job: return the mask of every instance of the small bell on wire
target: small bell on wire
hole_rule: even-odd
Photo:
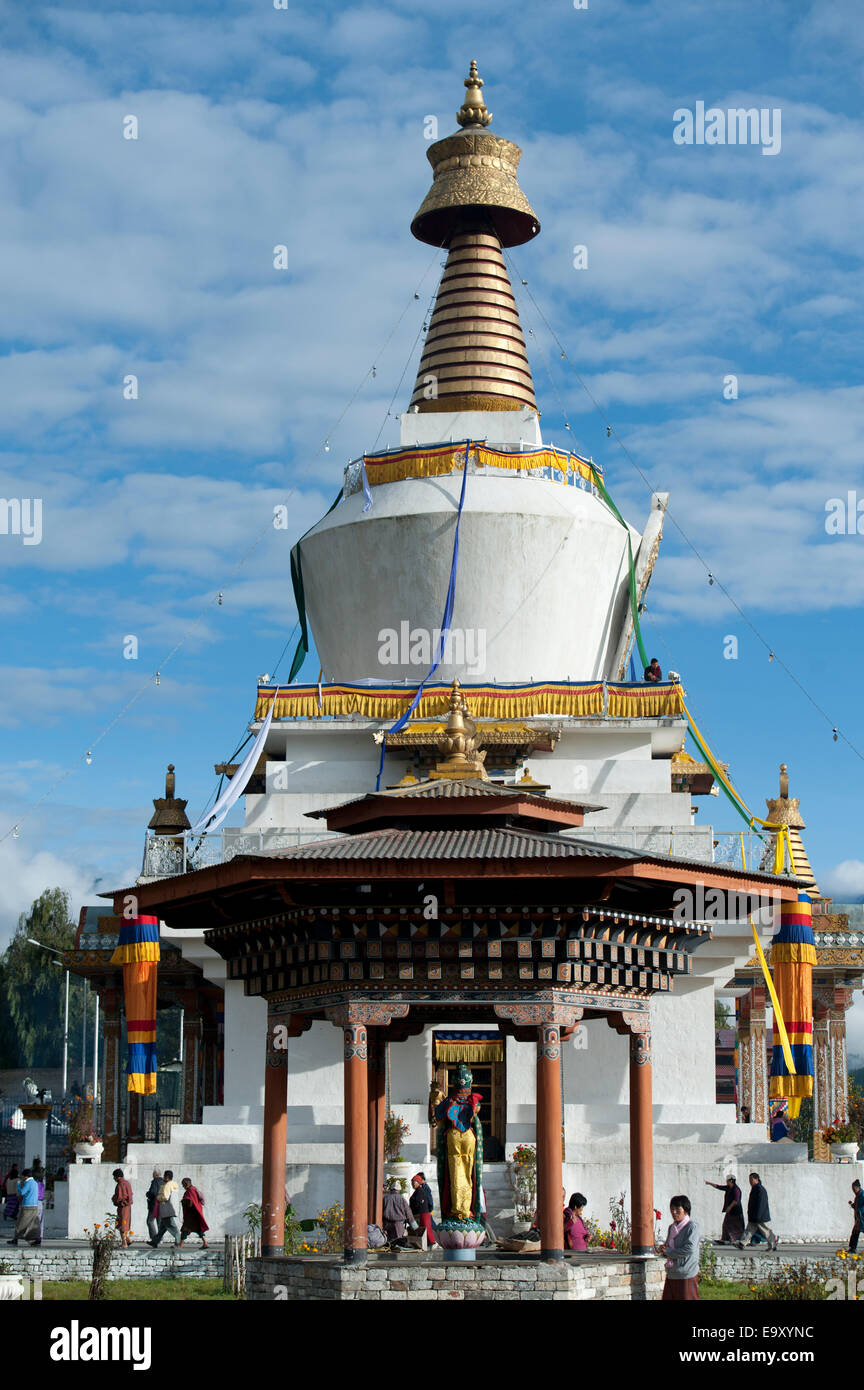
[[[218,594],[217,599],[218,606],[222,606],[223,602],[223,591],[220,590]]]
[[[377,370],[375,366],[373,365],[371,370],[371,374],[373,379],[377,376]]]
[[[329,453],[330,449],[329,439],[324,441],[324,451]]]
[[[774,661],[775,657],[773,651],[769,651],[769,655],[768,657],[769,663]]]
[[[155,674],[155,686],[159,686],[161,682],[160,679],[160,673],[158,670]]]
[[[526,279],[522,279],[521,282],[522,285],[527,287],[528,283]]]
[[[86,755],[85,761],[88,766],[92,764],[92,753],[89,749]]]
[[[708,582],[709,586],[713,586],[714,580],[713,574],[710,571],[708,574]]]
[[[833,741],[838,741],[838,730],[835,726],[832,731]]]
[[[419,294],[415,292],[414,294],[414,298],[415,300],[419,300],[420,299],[420,295]]]
[[[17,825],[13,827],[12,834],[14,839],[18,839],[20,833]]]
[[[612,433],[612,429],[611,426],[607,425],[606,430],[607,438],[611,437]]]

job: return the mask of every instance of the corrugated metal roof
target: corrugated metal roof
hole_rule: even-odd
[[[265,852],[259,857],[302,860],[397,859],[469,859],[610,858],[636,860],[645,857],[629,849],[564,838],[557,833],[543,833],[513,828],[472,827],[452,829],[382,829],[362,834],[315,842],[302,846]]]

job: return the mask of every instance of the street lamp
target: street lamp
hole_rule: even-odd
[[[68,1064],[69,1026],[69,1004],[70,972],[67,966],[65,970],[65,998],[64,1021],[63,1066],[63,1077],[62,1082],[63,1096],[65,1100],[67,1093]],[[54,959],[53,963],[62,967],[62,957],[60,952],[39,942],[32,938],[28,938],[28,943],[32,944],[54,956],[60,959]]]

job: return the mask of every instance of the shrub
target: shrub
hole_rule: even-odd
[[[765,1282],[750,1287],[754,1301],[826,1301],[829,1297],[826,1285],[831,1275],[830,1269],[823,1264],[811,1265],[805,1260],[773,1271]]]

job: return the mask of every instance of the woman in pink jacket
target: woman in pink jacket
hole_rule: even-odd
[[[587,1247],[588,1228],[582,1217],[583,1210],[587,1204],[587,1198],[582,1194],[577,1192],[571,1195],[568,1205],[564,1210],[564,1242],[567,1249],[585,1251]]]

